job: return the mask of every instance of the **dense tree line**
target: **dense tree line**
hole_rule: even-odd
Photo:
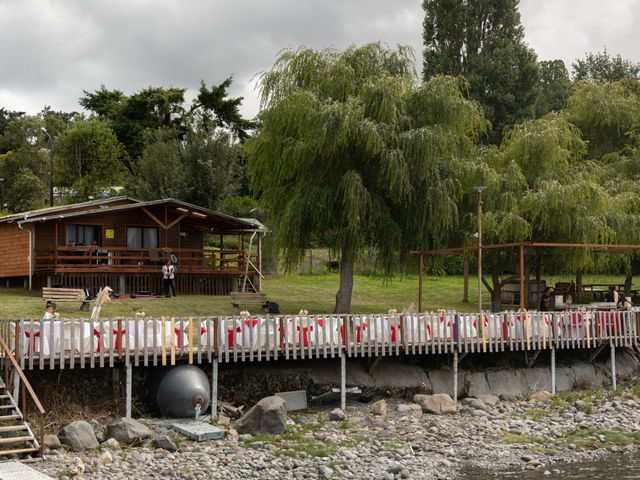
[[[142,199],[172,197],[215,209],[224,209],[236,214],[244,214],[255,204],[249,199],[243,200],[248,193],[242,144],[255,127],[254,123],[242,117],[238,109],[243,98],[229,98],[230,78],[220,84],[207,87],[204,83],[189,104],[185,99],[185,89],[158,87],[148,87],[128,96],[117,90],[109,90],[103,86],[93,92],[85,92],[79,102],[86,110],[84,114],[51,111],[48,107],[35,116],[0,108],[0,176],[2,180],[2,211],[16,212],[48,205],[50,141],[54,148],[54,185],[65,193],[57,202],[68,203],[123,193]]]

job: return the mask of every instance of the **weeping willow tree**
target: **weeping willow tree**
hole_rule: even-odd
[[[458,226],[458,205],[461,195],[459,167],[473,147],[475,138],[487,128],[479,106],[465,98],[463,80],[439,76],[426,83],[418,84],[412,51],[406,47],[390,48],[374,43],[341,51],[329,49],[319,51],[303,48],[283,51],[272,68],[260,77],[261,105],[259,133],[246,144],[252,187],[265,207],[277,233],[277,242],[287,268],[291,268],[301,261],[313,238],[322,238],[329,247],[340,255],[340,284],[336,297],[335,312],[349,312],[352,297],[354,261],[366,249],[375,249],[381,267],[389,274],[394,263],[409,247],[427,247],[442,244]]]
[[[581,222],[581,217],[586,216],[591,208],[596,209],[599,221],[605,219],[601,215],[606,207],[596,203],[602,200],[596,195],[585,195],[572,197],[572,189],[566,187],[574,182],[576,173],[580,170],[586,147],[579,130],[567,120],[565,115],[551,113],[539,119],[525,122],[516,126],[504,139],[499,149],[485,149],[472,170],[475,184],[487,186],[483,196],[483,235],[485,243],[509,243],[529,240],[546,241],[579,241],[577,231],[583,227],[591,233],[587,225]],[[485,265],[491,276],[491,280],[481,279],[491,296],[493,311],[500,311],[502,287],[514,276],[503,276],[517,270],[512,248],[503,251],[493,250],[487,257]],[[470,194],[465,205],[467,230],[470,234],[476,231],[477,220],[475,198]],[[595,177],[587,187],[599,189]],[[575,189],[586,188],[588,182],[584,177],[584,183]],[[475,243],[475,239],[469,236],[468,243]],[[605,221],[603,228],[608,228]]]
[[[615,206],[609,215],[609,222],[616,234],[618,244],[640,245],[640,147],[630,147],[628,152],[605,155],[601,161],[601,181],[605,189],[613,194],[613,202]],[[640,274],[640,252],[632,251],[612,256],[611,266],[619,268],[625,275],[625,294],[630,295],[633,277]],[[629,142],[637,144],[639,139],[633,135]]]
[[[596,160],[606,154],[621,150],[628,143],[630,131],[640,123],[640,97],[638,93],[640,82],[605,82],[583,81],[578,83],[574,92],[569,99],[567,109],[570,121],[578,127],[589,144],[589,155]]]
[[[589,145],[589,153],[593,162],[593,167],[588,169],[611,197],[610,209],[607,214],[607,221],[610,228],[615,234],[615,243],[626,244],[640,244],[640,155],[638,147],[640,143],[640,80],[626,79],[615,82],[598,82],[592,81],[580,82],[568,103],[567,111],[569,118],[582,132]],[[608,271],[618,269],[625,274],[625,284],[627,292],[631,289],[632,275],[640,274],[640,256],[637,251],[600,256],[600,266]]]
[[[520,207],[522,213],[532,226],[532,241],[565,243],[610,243],[615,241],[615,233],[608,221],[613,204],[611,196],[599,181],[597,171],[599,167],[592,162],[584,160],[588,148],[579,129],[568,121],[565,114],[551,114],[535,122],[537,126],[535,140],[523,138],[524,132],[520,132],[518,143],[523,143],[524,149],[515,157],[528,171],[530,190],[521,198]],[[590,248],[541,250],[537,252],[536,269],[539,278],[542,264],[550,270],[572,272],[576,274],[577,291],[581,291],[583,272],[593,267],[599,259]]]

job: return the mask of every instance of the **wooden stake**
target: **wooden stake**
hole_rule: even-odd
[[[170,321],[170,363],[173,367],[175,364],[176,353],[175,350],[175,341],[176,337],[175,328],[175,318],[172,317]]]
[[[193,364],[193,348],[192,344],[193,340],[193,321],[192,317],[189,317],[188,330],[188,361],[190,365]]]
[[[167,365],[166,356],[166,328],[165,317],[161,317],[162,326],[161,337],[161,363],[162,367]]]

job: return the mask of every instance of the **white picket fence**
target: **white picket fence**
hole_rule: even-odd
[[[34,369],[113,367],[116,363],[139,365],[174,365],[177,360],[186,360],[190,363],[254,361],[289,359],[385,356],[389,355],[521,351],[525,350],[594,348],[604,342],[619,346],[637,346],[640,317],[640,309],[636,308],[626,311],[587,311],[543,312],[459,313],[454,311],[421,313],[348,315],[290,315],[235,317],[141,318],[111,318],[94,322],[85,319],[27,320],[5,321],[0,326],[0,333],[8,344],[13,346],[23,368]]]

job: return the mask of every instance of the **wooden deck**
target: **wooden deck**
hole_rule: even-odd
[[[322,358],[505,352],[569,349],[593,349],[603,346],[639,348],[640,308],[627,311],[508,312],[475,314],[452,312],[409,314],[277,316],[159,318],[110,318],[95,322],[79,319],[4,321],[0,327],[0,334],[8,344],[14,346],[16,357],[23,369],[105,368],[123,364],[137,366],[174,365],[181,360],[193,364],[244,362]]]

